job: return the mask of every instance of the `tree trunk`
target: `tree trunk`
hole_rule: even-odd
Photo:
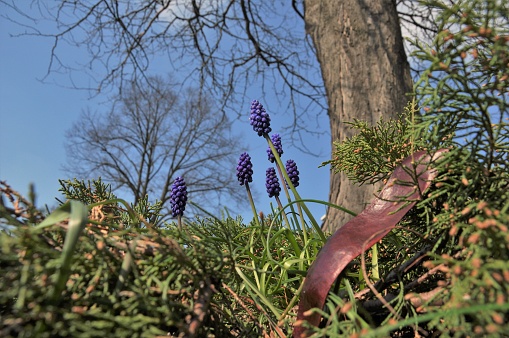
[[[332,142],[352,136],[352,131],[343,123],[358,118],[374,125],[381,117],[387,118],[394,117],[403,110],[409,99],[405,94],[412,91],[412,83],[409,67],[404,49],[398,17],[394,0],[305,0],[305,11],[306,31],[312,38],[321,67],[327,96]],[[343,206],[357,213],[363,210],[366,205],[370,203],[376,188],[372,185],[355,186],[342,174],[334,174],[331,170],[329,201],[334,204]],[[333,208],[328,208],[324,230],[333,232],[349,220],[352,216]]]

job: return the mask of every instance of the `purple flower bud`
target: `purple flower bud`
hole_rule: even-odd
[[[257,132],[259,136],[270,133],[272,130],[270,126],[270,117],[260,102],[254,99],[251,104],[250,122],[255,132]]]
[[[252,176],[253,174],[251,158],[246,151],[240,155],[240,156],[237,167],[237,177],[240,184],[241,185],[248,184],[246,183],[252,182]]]
[[[280,186],[276,173],[274,166],[266,170],[266,189],[269,196],[269,197],[278,196],[279,196],[279,193],[281,190]]]
[[[299,172],[296,164],[295,161],[291,160],[287,160],[286,165],[286,170],[290,180],[294,187],[297,187],[299,184]],[[287,186],[288,187],[289,187],[287,183],[285,182]]]
[[[174,182],[172,186],[170,201],[171,206],[173,215],[173,217],[182,216],[185,209],[186,204],[187,200],[187,188],[184,179],[181,177],[177,177]]]
[[[277,134],[273,134],[271,138],[273,144],[279,156],[280,156],[284,153],[283,152],[280,134],[275,133]],[[272,163],[276,162],[275,161],[275,159],[274,155],[271,150],[270,145],[269,148],[267,150],[268,160]]]

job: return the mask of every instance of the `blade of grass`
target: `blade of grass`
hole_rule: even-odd
[[[237,273],[243,280],[245,284],[251,291],[255,293],[258,298],[263,302],[265,306],[269,308],[271,312],[275,315],[276,318],[280,318],[281,314],[275,307],[272,302],[265,297],[260,291],[238,267],[234,267]]]
[[[59,269],[54,287],[50,296],[50,302],[56,305],[59,301],[71,271],[72,257],[81,233],[87,223],[88,215],[88,209],[86,205],[78,201],[71,200],[69,203],[70,213],[68,229],[65,239],[61,256],[61,264]],[[60,210],[53,219],[57,219],[63,216],[66,211]]]

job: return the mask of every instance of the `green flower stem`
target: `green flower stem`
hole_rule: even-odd
[[[378,255],[377,243],[375,243],[372,247],[372,276],[375,281],[378,281],[380,278],[379,272]]]
[[[177,219],[178,229],[181,230],[182,230],[182,222],[181,217],[182,219],[181,215],[177,215]]]
[[[276,165],[277,171],[278,169],[279,176],[283,186],[288,202],[291,202],[292,200],[289,193],[287,186],[286,186],[284,177],[281,171],[286,169],[282,168],[278,165]],[[296,217],[296,214],[292,204],[290,204],[290,205],[292,216],[296,225],[299,223]]]
[[[296,215],[289,192],[286,184],[285,183],[285,179],[282,172],[284,170],[286,173],[286,168],[281,166],[280,165],[279,161],[276,166],[286,195],[289,203],[294,221],[296,225],[299,224]],[[304,219],[302,209],[299,202],[297,204],[299,211],[299,215],[301,222],[301,228],[303,235],[303,242],[305,246],[308,240],[307,237],[307,233]],[[268,138],[268,142],[272,145],[271,150],[274,154],[275,147],[273,147],[272,139]],[[307,249],[306,252],[307,256],[309,256],[309,253]],[[277,156],[279,155],[276,150]]]
[[[304,203],[298,202],[301,203],[302,207],[309,218],[313,226],[323,242],[326,243],[326,238],[323,232],[318,224],[312,214]],[[283,167],[283,164],[270,138],[266,133],[264,135],[273,153],[277,163],[279,166]],[[286,170],[282,172],[291,190],[294,195],[296,200],[302,200],[302,199],[296,190],[287,174]]]
[[[249,183],[245,181],[245,185],[252,210],[256,223],[261,230],[261,226],[256,209],[252,195],[252,194],[249,187]]]
[[[255,279],[256,285],[258,290],[261,290],[262,286],[260,282],[260,281],[257,270],[257,264],[255,263],[255,259],[251,259],[251,263],[253,270],[253,274]],[[255,245],[254,244],[255,240],[255,236],[254,235],[257,230],[253,228],[251,231],[250,239],[249,244],[249,250],[253,258],[255,257],[254,249]],[[261,232],[261,228],[259,231]]]
[[[299,211],[299,216],[301,220],[301,227],[303,239],[304,246],[306,247],[306,246],[308,242],[307,233],[307,229],[303,215],[302,209],[300,203],[296,203]],[[308,259],[308,264],[310,264],[310,260],[311,258],[309,252],[309,250],[305,250],[307,261]],[[303,260],[299,265],[300,270],[304,269],[304,263]]]
[[[286,233],[286,236],[289,241],[294,249],[295,253],[297,257],[300,257],[301,251],[301,250],[298,244],[295,239],[293,232],[291,231],[291,227],[285,211],[280,200],[278,196],[275,196],[276,201],[278,205],[279,209],[282,214],[284,219],[287,224],[288,230]]]
[[[286,172],[286,168],[282,167],[278,164],[276,166],[284,189],[291,210],[292,216],[296,225],[299,224],[293,204],[286,184],[284,184],[285,180],[282,171]],[[307,232],[303,215],[302,209],[300,203],[296,203],[298,208],[303,239],[304,247],[308,243]],[[298,264],[300,269],[304,269],[303,268],[304,261]],[[309,261],[309,252],[310,251],[306,250],[306,255]]]

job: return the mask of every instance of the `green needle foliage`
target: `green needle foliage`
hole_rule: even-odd
[[[360,184],[373,184],[379,181],[387,179],[402,160],[424,147],[424,141],[415,139],[411,129],[417,110],[415,103],[410,103],[397,120],[379,121],[376,126],[372,127],[367,122],[355,119],[354,122],[345,122],[353,129],[358,130],[357,134],[343,142],[334,142],[333,159],[325,162],[321,166],[329,164],[335,172],[344,172],[349,179]]]
[[[359,294],[349,301],[364,305],[364,309],[349,308],[341,318],[332,313],[324,314],[330,325],[319,334],[362,333],[363,337],[376,337],[417,332],[421,335],[464,337],[472,334],[498,336],[509,331],[507,320],[509,312],[509,135],[509,8],[505,1],[469,0],[446,4],[440,1],[426,1],[438,14],[439,34],[429,47],[414,41],[416,49],[415,56],[429,66],[415,86],[415,100],[397,121],[381,121],[373,128],[359,120],[351,125],[360,131],[357,136],[336,145],[333,159],[329,162],[335,170],[343,172],[359,184],[376,182],[387,178],[400,158],[417,150],[449,149],[448,153],[434,165],[440,172],[435,184],[400,224],[400,228],[384,239],[378,247],[378,263],[382,280],[375,284],[377,291],[393,309],[373,316],[372,305],[381,302],[372,291],[361,297],[363,286],[353,290]],[[354,321],[352,311],[360,314],[378,329],[366,330],[359,321]],[[362,270],[360,264],[351,269],[350,276]],[[329,306],[340,303],[336,298],[331,298]],[[370,257],[365,258],[369,268]]]
[[[0,336],[67,337],[71,336],[102,337],[109,335],[117,337],[149,337],[170,335],[189,337],[257,337],[272,332],[279,332],[281,337],[290,333],[299,287],[310,262],[302,256],[296,255],[286,236],[288,230],[276,221],[279,217],[265,217],[261,227],[255,224],[244,225],[241,219],[198,219],[188,223],[181,232],[173,222],[155,228],[148,220],[159,210],[159,206],[131,207],[111,193],[109,187],[100,181],[87,182],[75,181],[62,181],[62,192],[74,199],[57,209],[41,223],[31,223],[28,218],[12,219],[10,230],[0,232],[2,274],[0,274]],[[12,200],[19,196],[9,188],[0,190],[2,194]],[[310,240],[306,252],[316,257],[317,244]],[[33,206],[21,199],[20,207],[28,212]],[[2,217],[10,215],[12,211],[1,207]],[[81,227],[71,232],[74,223]],[[80,198],[88,203],[88,208],[81,202]],[[83,209],[86,217],[83,223]]]
[[[1,232],[2,263],[0,307],[2,336],[17,336],[58,337],[82,336],[97,337],[107,335],[123,337],[131,336],[150,337],[182,332],[187,336],[204,336],[210,331],[222,336],[230,336],[232,331],[250,332],[256,324],[240,321],[235,313],[235,309],[221,304],[227,295],[214,292],[215,288],[220,288],[220,280],[229,278],[233,271],[231,257],[221,244],[226,242],[222,228],[214,223],[208,223],[205,231],[202,223],[195,223],[192,234],[179,233],[172,227],[166,230],[121,227],[113,216],[102,220],[90,219],[98,225],[90,224],[79,234],[69,232],[74,218],[71,211],[69,222],[49,217],[40,227],[29,224],[15,227],[10,233]],[[79,239],[71,249],[72,259],[66,259],[68,252],[67,237],[71,235],[78,235]],[[65,283],[61,284],[61,266],[62,260],[69,265]],[[201,318],[200,306],[206,311],[212,309],[206,318]],[[219,230],[217,236],[210,236],[214,230]],[[59,291],[55,298],[54,290],[57,286]],[[92,209],[89,216],[97,215]],[[233,282],[231,288],[238,289]]]

